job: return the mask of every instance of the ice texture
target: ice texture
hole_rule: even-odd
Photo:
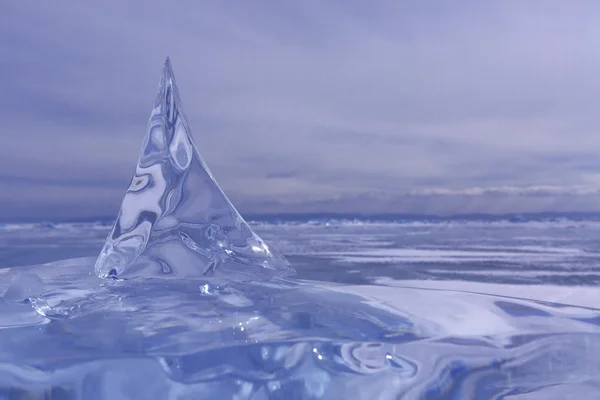
[[[32,298],[39,296],[43,290],[43,283],[41,279],[38,275],[29,273],[22,273],[15,276],[3,297],[4,301],[20,302]]]
[[[95,264],[96,274],[101,277],[135,278],[144,277],[208,278],[215,281],[254,280],[291,274],[293,270],[285,258],[274,250],[252,231],[222,191],[200,155],[192,137],[188,122],[183,110],[171,64],[168,57],[164,66],[136,170],[124,197],[115,223]]]

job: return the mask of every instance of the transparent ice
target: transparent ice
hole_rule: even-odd
[[[182,111],[171,68],[167,60],[138,166],[113,228],[100,224],[19,224],[0,226],[0,399],[169,400],[228,399],[245,400],[292,399],[418,399],[422,400],[507,399],[515,400],[596,399],[600,390],[600,290],[600,222],[502,223],[437,223],[425,221],[372,223],[356,221],[246,224],[224,196],[197,152]],[[287,261],[254,233],[250,226],[283,251],[299,272],[294,278],[283,277],[292,271]]]
[[[0,379],[0,399],[171,400],[227,399],[427,399],[596,399],[599,391],[600,302],[600,222],[586,226],[556,223],[519,225],[410,223],[404,224],[351,224],[296,224],[250,225],[269,241],[277,244],[298,268],[298,278],[237,282],[216,286],[190,279],[101,279],[93,273],[95,257],[77,258],[40,265],[0,268]],[[64,255],[74,254],[82,248],[95,252],[102,246],[108,227],[58,224],[51,234],[39,226],[0,228],[0,253],[19,260],[24,247],[31,261],[59,242]],[[415,249],[429,252],[430,257],[416,258]]]
[[[209,278],[218,282],[262,279],[266,277],[285,276],[293,271],[287,261],[254,233],[236,210],[218,185],[195,145],[181,102],[171,64],[167,57],[163,70],[137,167],[123,200],[117,219],[95,264],[95,271],[101,277],[117,277],[121,278],[146,277]]]

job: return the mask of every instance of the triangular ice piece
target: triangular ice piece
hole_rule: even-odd
[[[193,140],[182,106],[170,62],[167,57],[164,67],[138,164],[130,185],[125,194],[117,219],[95,264],[96,274],[101,277],[117,277],[121,278],[144,277],[211,278],[219,281],[261,279],[266,277],[287,275],[293,271],[284,257],[278,254],[253,232],[233,206],[220,188],[202,159]]]

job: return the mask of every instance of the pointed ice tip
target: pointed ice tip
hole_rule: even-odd
[[[167,77],[172,78],[174,77],[174,75],[171,62],[169,57],[166,57],[164,64],[163,71],[163,75]]]
[[[248,281],[293,274],[294,271],[284,257],[271,248],[253,232],[224,194],[203,161],[192,138],[175,83],[169,57],[165,61],[162,77],[135,173],[123,199],[117,220],[95,264],[95,272],[102,278],[166,277],[199,278],[220,282],[241,280]]]

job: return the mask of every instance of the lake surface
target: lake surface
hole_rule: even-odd
[[[22,224],[0,226],[0,345],[0,399],[397,399],[600,399],[600,222],[566,220],[549,222],[448,222],[372,223],[354,222],[253,224],[253,230],[285,255],[298,273],[292,278],[216,286],[197,280],[138,280],[122,282],[100,280],[93,273],[93,265],[110,227],[91,224],[63,224],[52,227]]]

